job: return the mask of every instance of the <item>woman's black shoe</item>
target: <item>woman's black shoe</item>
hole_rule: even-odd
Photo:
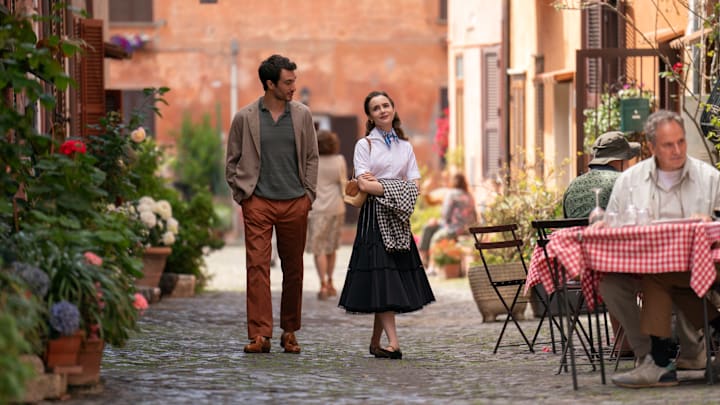
[[[391,350],[387,350],[383,348],[377,348],[375,351],[375,357],[378,358],[398,359],[402,359],[402,353],[399,349]]]

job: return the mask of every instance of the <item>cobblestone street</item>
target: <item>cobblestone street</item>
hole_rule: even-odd
[[[701,380],[686,382],[675,388],[635,390],[615,388],[610,382],[602,386],[599,372],[592,372],[587,365],[579,368],[579,391],[573,391],[570,374],[556,375],[559,356],[539,350],[534,354],[517,347],[502,348],[494,356],[492,348],[502,322],[484,324],[472,298],[467,279],[446,280],[431,278],[437,301],[419,312],[398,316],[398,330],[404,357],[401,361],[374,359],[367,351],[371,330],[372,316],[349,315],[337,307],[337,300],[317,301],[318,282],[311,255],[306,255],[305,291],[302,328],[297,335],[303,351],[300,355],[284,354],[279,346],[278,316],[281,276],[279,267],[273,268],[272,277],[276,329],[271,353],[266,355],[245,355],[242,349],[246,342],[244,249],[237,246],[229,246],[207,258],[210,270],[214,277],[206,293],[191,299],[166,299],[150,307],[141,321],[141,331],[125,348],[106,348],[102,371],[103,387],[95,393],[75,393],[66,404],[88,404],[243,403],[250,400],[261,403],[470,403],[707,403],[716,402],[720,388],[708,386]],[[337,268],[342,268],[349,258],[350,247],[344,245],[339,254]],[[344,270],[336,275],[335,286],[341,288],[344,277]],[[514,330],[509,329],[510,338],[518,337]],[[623,362],[620,367],[629,367],[631,362]]]

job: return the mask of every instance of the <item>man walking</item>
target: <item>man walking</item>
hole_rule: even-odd
[[[233,193],[233,199],[242,206],[244,218],[247,276],[247,307],[248,337],[252,341],[243,348],[246,353],[266,353],[270,351],[270,341],[273,331],[272,307],[270,285],[271,237],[275,228],[278,253],[283,274],[280,325],[283,330],[279,344],[289,353],[299,353],[301,349],[294,334],[301,326],[301,316],[303,273],[303,252],[305,244],[308,213],[315,198],[318,168],[318,148],[312,116],[307,106],[292,100],[296,87],[296,64],[282,55],[272,55],[260,64],[258,72],[265,93],[259,99],[240,110],[233,119],[228,140],[226,164],[226,179]]]

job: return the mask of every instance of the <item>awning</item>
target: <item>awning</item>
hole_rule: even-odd
[[[712,28],[704,28],[706,29],[699,30],[674,40],[670,42],[670,46],[675,49],[679,49],[685,46],[693,44],[699,41],[701,37],[706,36],[711,32],[712,32]]]

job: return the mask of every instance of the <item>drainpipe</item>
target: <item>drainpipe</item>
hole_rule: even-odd
[[[510,20],[511,16],[509,0],[503,0],[502,9],[502,45],[501,49],[502,55],[502,62],[501,66],[504,83],[503,89],[502,126],[502,131],[505,147],[505,163],[509,169],[511,163],[510,126],[510,77],[507,70],[510,65]]]
[[[701,90],[702,86],[700,84],[701,80],[698,79],[701,73],[701,69],[699,68],[701,57],[700,50],[698,47],[692,46],[692,60],[695,67],[692,75],[693,79],[691,85],[692,90],[694,94],[698,94]],[[695,32],[699,29],[699,23],[697,14],[699,5],[697,0],[688,0],[688,23],[686,29],[685,36],[689,35]]]
[[[230,119],[233,119],[237,111],[237,88],[238,84],[237,79],[237,56],[239,52],[239,45],[237,39],[232,39],[231,44],[231,66],[230,89]]]

